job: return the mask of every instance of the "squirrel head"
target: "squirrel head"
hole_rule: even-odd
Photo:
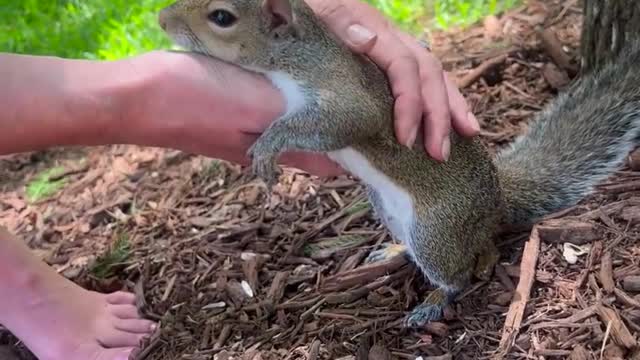
[[[206,54],[229,62],[249,65],[250,60],[264,55],[271,42],[285,39],[293,36],[297,36],[298,32],[292,1],[296,2],[301,0],[180,0],[160,11],[159,20],[160,26],[177,44],[189,50]]]

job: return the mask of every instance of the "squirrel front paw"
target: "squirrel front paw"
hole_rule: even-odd
[[[270,189],[277,183],[282,172],[276,161],[276,154],[260,150],[257,142],[249,149],[248,154],[251,159],[251,163],[252,173],[264,181],[268,189]]]
[[[274,188],[272,187],[277,184],[281,171],[274,159],[262,159],[258,158],[253,160],[252,165],[252,173],[260,178],[264,181],[268,189]]]
[[[365,263],[370,263],[388,260],[393,258],[397,256],[405,256],[407,253],[407,247],[402,244],[383,244],[381,249],[377,250],[371,252],[365,260]]]

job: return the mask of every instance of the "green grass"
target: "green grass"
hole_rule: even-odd
[[[35,202],[48,198],[63,188],[66,183],[66,179],[64,178],[56,180],[52,180],[52,178],[60,174],[65,170],[61,167],[56,167],[45,171],[40,174],[33,180],[27,184],[26,193],[28,201]]]
[[[419,33],[423,30],[425,17],[429,13],[428,9],[427,0],[367,0],[365,1],[374,6],[380,10],[396,24],[404,30],[415,34]]]
[[[519,3],[519,0],[433,0],[433,8],[435,24],[439,28],[446,29],[452,26],[458,26],[465,27],[478,21],[489,15],[500,13],[513,7]]]
[[[117,236],[115,241],[107,251],[95,260],[89,271],[92,276],[99,279],[107,279],[115,275],[115,273],[119,267],[123,265],[129,258],[131,254],[131,250],[128,236],[124,233],[119,233]]]
[[[418,35],[425,28],[448,29],[452,27],[465,27],[474,23],[489,15],[502,12],[518,4],[521,0],[365,0],[369,3],[377,7],[404,30]]]
[[[36,55],[51,55],[72,58],[99,59],[117,59],[152,50],[168,48],[172,45],[157,24],[157,12],[173,0],[19,0],[0,0],[0,51]],[[364,0],[377,7],[403,29],[415,34],[421,33],[425,26],[447,29],[452,26],[465,26],[479,20],[486,15],[501,11],[515,4],[518,0]]]
[[[157,11],[172,0],[44,0],[0,0],[0,51],[36,55],[52,55],[71,58],[104,59],[117,59],[142,52],[169,46],[169,42],[157,24]]]

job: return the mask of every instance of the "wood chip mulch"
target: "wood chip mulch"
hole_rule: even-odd
[[[633,154],[628,165],[579,205],[552,215],[530,231],[501,235],[499,243],[503,256],[490,282],[476,282],[447,310],[445,319],[411,331],[400,326],[404,315],[422,300],[431,288],[413,265],[400,258],[367,266],[362,262],[369,252],[393,240],[372,216],[359,183],[346,177],[324,181],[289,168],[272,194],[237,166],[175,151],[124,146],[76,150],[58,149],[43,153],[0,157],[0,174],[7,174],[0,186],[0,223],[26,239],[35,253],[67,277],[87,287],[105,292],[125,288],[140,294],[140,310],[162,325],[143,350],[140,359],[183,359],[302,360],[343,359],[640,359],[640,156]],[[528,120],[574,77],[581,17],[577,1],[529,1],[526,5],[462,31],[433,34],[433,47],[462,89],[482,124],[482,139],[495,151],[524,130]],[[36,171],[54,164],[65,166],[66,187],[51,199],[33,204],[26,201],[24,187]],[[92,270],[123,237],[128,241],[128,255],[97,278]],[[34,358],[9,334],[0,330],[0,344],[12,345],[24,360]]]

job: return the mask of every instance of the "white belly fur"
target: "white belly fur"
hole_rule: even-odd
[[[383,212],[389,229],[395,238],[407,244],[412,256],[412,229],[414,218],[414,211],[413,202],[409,193],[396,184],[388,177],[372,165],[363,155],[352,148],[347,148],[328,153],[329,157],[378,192],[382,209],[377,209]],[[286,110],[284,116],[290,115],[302,109],[306,104],[307,100],[304,93],[302,84],[295,80],[288,74],[281,72],[271,72],[252,69],[266,74],[276,88],[280,90],[286,101]]]
[[[393,235],[399,240],[410,246],[411,241],[412,227],[414,219],[414,209],[412,199],[408,192],[396,184],[386,175],[374,167],[366,157],[352,148],[348,148],[328,153],[329,157],[338,163],[346,170],[350,172],[378,192],[380,199],[383,215],[387,218],[389,222],[388,226]]]

